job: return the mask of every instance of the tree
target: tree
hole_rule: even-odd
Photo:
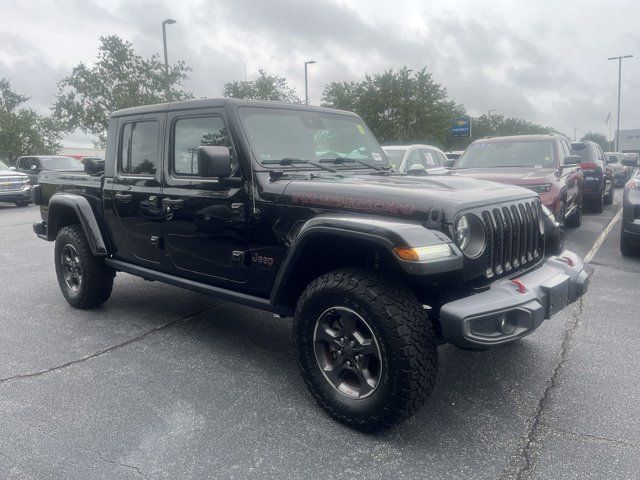
[[[585,141],[589,140],[595,142],[601,147],[604,152],[609,151],[611,143],[610,143],[605,135],[599,133],[593,132],[589,132],[582,137],[580,141]]]
[[[289,103],[301,103],[300,98],[296,95],[295,90],[289,86],[285,77],[281,77],[270,75],[261,69],[259,72],[259,76],[256,80],[248,81],[236,81],[226,83],[223,88],[223,96],[226,98],[233,98],[263,100],[277,101]]]
[[[434,81],[431,74],[424,68],[414,73],[405,66],[397,71],[389,70],[373,76],[367,75],[363,82],[332,82],[325,87],[323,94],[323,102],[325,106],[354,111],[361,116],[381,143],[427,143],[444,146],[448,141],[451,118],[465,113],[464,108],[448,98],[446,89]]]
[[[486,137],[497,136],[525,135],[558,133],[555,129],[532,122],[522,118],[514,117],[505,117],[504,115],[494,114],[490,117],[485,114],[472,119],[472,138],[463,140],[461,145],[457,145],[456,148],[460,148],[467,145],[477,139]]]
[[[51,117],[39,115],[34,109],[20,107],[29,99],[27,97],[12,91],[10,83],[7,79],[0,78],[0,152],[8,157],[10,163],[14,163],[16,158],[22,155],[53,154],[57,153],[60,148],[59,142],[62,136],[61,127]]]
[[[97,137],[100,144],[104,146],[109,115],[116,110],[131,107],[159,103],[166,101],[165,89],[167,84],[165,75],[164,64],[157,53],[146,59],[136,54],[131,43],[114,35],[100,38],[100,44],[96,63],[89,67],[82,62],[72,69],[71,74],[59,81],[57,99],[53,109],[68,131],[78,128]],[[171,100],[180,100],[193,98],[192,94],[182,88],[182,83],[189,78],[188,73],[192,70],[181,61],[174,65],[170,65],[168,79]]]

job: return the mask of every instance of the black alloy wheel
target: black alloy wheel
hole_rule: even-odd
[[[335,390],[351,399],[360,399],[365,398],[373,393],[379,384],[383,367],[383,361],[379,346],[372,329],[361,315],[347,307],[337,306],[325,310],[317,320],[314,333],[314,348],[316,360],[324,377]]]
[[[62,249],[60,261],[63,277],[67,287],[72,293],[76,294],[80,289],[83,282],[83,278],[82,265],[76,249],[72,244],[65,244]]]

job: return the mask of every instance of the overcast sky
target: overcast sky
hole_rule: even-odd
[[[1,0],[0,5],[0,77],[8,77],[16,91],[31,96],[30,106],[44,112],[53,103],[58,80],[69,73],[76,63],[94,61],[100,36],[116,34],[132,42],[139,55],[148,56],[162,51],[161,20],[172,17],[179,22],[168,27],[169,61],[183,60],[194,69],[186,86],[197,96],[218,97],[225,82],[244,79],[244,62],[249,80],[256,77],[259,68],[286,77],[302,99],[304,92],[304,61],[311,58],[319,63],[309,67],[309,88],[311,103],[320,103],[323,86],[330,81],[360,80],[366,75],[405,65],[412,69],[427,68],[456,101],[463,104],[475,116],[491,108],[506,116],[518,116],[554,127],[571,136],[577,127],[579,136],[589,130],[609,134],[605,119],[609,111],[616,127],[617,63],[606,59],[611,56],[634,54],[636,58],[624,61],[621,128],[640,128],[640,1],[584,0],[540,1],[503,1],[453,0],[444,1],[388,0],[156,0],[97,1],[89,0]],[[68,147],[90,144],[85,136],[74,135],[64,140]]]

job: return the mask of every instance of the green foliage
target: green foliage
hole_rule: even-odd
[[[300,99],[296,94],[294,89],[288,86],[286,78],[277,76],[269,75],[263,70],[259,70],[259,76],[256,80],[248,81],[236,81],[226,83],[223,88],[223,96],[226,98],[233,98],[276,101],[290,103],[301,103]]]
[[[35,110],[21,107],[29,98],[12,91],[8,80],[0,77],[0,152],[8,157],[10,163],[14,163],[16,158],[22,155],[53,154],[57,153],[60,148],[59,142],[62,136],[60,126],[50,117],[39,115]]]
[[[537,124],[521,118],[513,117],[508,117],[498,114],[492,114],[489,120],[489,115],[483,115],[472,119],[472,136],[471,141],[488,136],[501,136],[558,133],[552,128]]]
[[[74,67],[70,75],[59,81],[57,99],[53,108],[56,115],[61,120],[68,132],[78,128],[98,137],[100,143],[104,145],[109,114],[117,110],[136,106],[160,103],[166,101],[166,79],[164,65],[157,53],[146,59],[136,54],[132,44],[116,36],[100,37],[100,44],[96,63],[90,67],[82,63]],[[191,69],[182,61],[169,66],[168,82],[170,89],[170,99],[175,100],[193,98],[192,94],[181,87]]]
[[[426,143],[438,145],[444,145],[448,143],[451,118],[465,114],[464,108],[448,98],[446,89],[434,81],[431,74],[424,68],[414,73],[405,66],[397,71],[389,70],[373,76],[367,75],[363,82],[332,82],[325,87],[323,94],[323,102],[327,106],[356,112],[362,117],[380,142],[384,144],[399,143]]]
[[[580,140],[581,141],[589,140],[594,142],[598,144],[605,152],[610,150],[611,144],[608,140],[606,136],[602,134],[594,132],[589,132],[583,136]]]

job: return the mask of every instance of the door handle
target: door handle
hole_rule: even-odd
[[[117,193],[114,196],[115,199],[120,201],[124,203],[127,203],[131,201],[133,197],[132,196],[131,194]]]
[[[166,207],[177,208],[181,208],[184,204],[184,203],[183,199],[175,199],[166,198],[162,199],[162,205]]]

